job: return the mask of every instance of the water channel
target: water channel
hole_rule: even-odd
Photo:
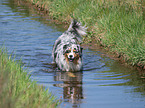
[[[28,9],[28,7],[23,6],[14,4],[11,0],[0,0],[0,46],[5,45],[10,55],[12,53],[16,55],[16,60],[22,59],[23,64],[27,67],[31,75],[31,80],[36,80],[38,84],[42,85],[49,89],[50,92],[55,95],[58,99],[62,99],[63,101],[60,106],[63,108],[145,108],[145,79],[140,78],[139,72],[137,70],[126,67],[117,61],[113,60],[108,57],[104,56],[102,52],[85,47],[83,51],[83,71],[74,73],[66,72],[61,72],[55,68],[52,64],[52,59],[51,54],[53,45],[55,41],[66,29],[63,28],[64,25],[57,25],[51,22],[51,20],[43,18],[39,15],[36,14]]]

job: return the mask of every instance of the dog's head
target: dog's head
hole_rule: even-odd
[[[72,62],[75,64],[78,64],[78,60],[81,59],[82,55],[82,50],[83,48],[78,44],[67,44],[63,46],[63,53],[66,59],[67,63]]]

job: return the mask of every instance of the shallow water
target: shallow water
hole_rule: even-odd
[[[31,73],[31,79],[36,81],[47,88],[59,99],[62,99],[61,107],[66,108],[89,108],[87,107],[94,108],[145,108],[145,80],[140,78],[138,71],[133,69],[128,68],[122,65],[118,62],[104,56],[102,52],[90,49],[86,47],[83,51],[83,71],[74,73],[68,72],[61,72],[55,68],[52,64],[52,59],[51,54],[53,45],[56,40],[65,30],[61,27],[65,25],[56,25],[52,23],[49,19],[47,20],[28,10],[28,7],[23,7],[14,4],[8,0],[0,0],[0,46],[6,45],[5,46],[10,54],[13,53],[16,55],[16,60],[22,59],[23,64],[26,66]]]

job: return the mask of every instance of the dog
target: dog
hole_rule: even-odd
[[[86,29],[88,29],[84,26],[82,26],[82,24],[78,22],[74,19],[71,22],[71,23],[67,31],[66,31],[59,37],[58,38],[55,42],[54,46],[53,47],[52,53],[53,61],[58,67],[61,71],[65,71],[69,72],[68,71],[72,72],[81,71],[82,69],[82,49],[83,49],[80,45],[80,44],[82,41],[82,36],[85,35],[86,35]]]

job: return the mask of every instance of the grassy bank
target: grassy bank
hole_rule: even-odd
[[[132,65],[138,66],[144,69],[145,69],[145,14],[144,7],[145,9],[145,4],[144,0],[26,0],[31,2],[32,4],[37,6],[40,10],[44,10],[48,12],[49,14],[47,15],[51,16],[54,20],[58,20],[62,22],[66,22],[69,23],[70,19],[73,18],[80,20],[83,24],[86,24],[88,28],[88,35],[86,40],[91,43],[95,38],[95,42],[96,42],[105,48],[109,48],[110,53],[111,52],[115,52],[116,55],[118,55],[118,58],[121,58],[126,62]]]
[[[6,49],[0,49],[0,108],[54,108],[58,106],[59,105],[59,101],[55,99],[55,97],[41,86],[38,86],[34,81],[32,82],[29,77],[31,76],[26,74],[28,74],[29,73],[24,70],[20,62],[13,61],[15,60],[10,58],[12,57],[10,56],[8,56],[5,50]]]

